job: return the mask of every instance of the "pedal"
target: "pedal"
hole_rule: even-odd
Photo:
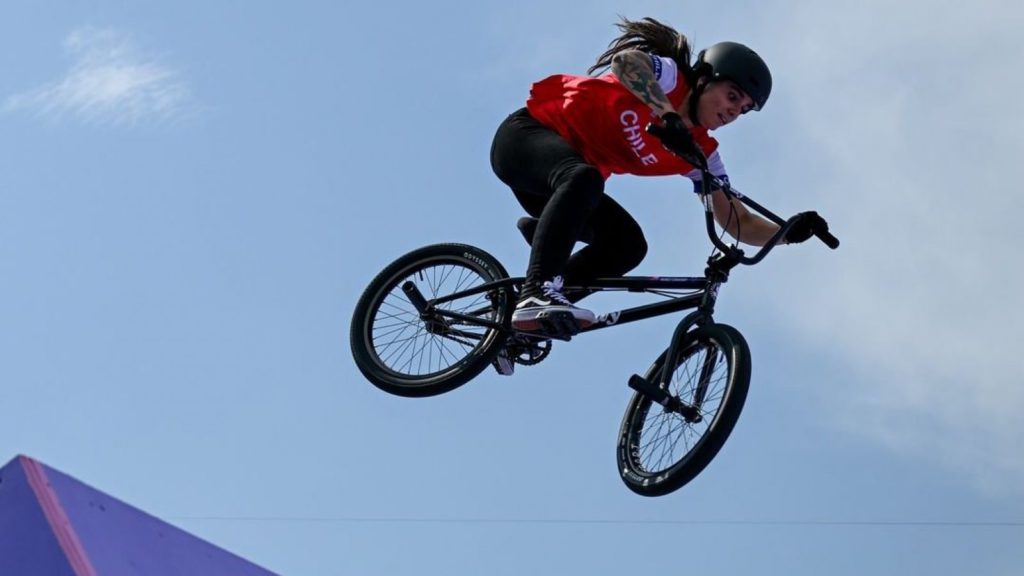
[[[510,355],[508,349],[502,349],[492,361],[492,365],[499,375],[508,376],[513,375],[515,367],[515,360]]]
[[[550,312],[540,314],[537,319],[544,333],[551,338],[568,341],[579,332],[580,329],[575,318],[571,312]]]

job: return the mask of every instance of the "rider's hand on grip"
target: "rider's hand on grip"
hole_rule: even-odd
[[[791,244],[800,243],[805,241],[813,235],[817,235],[823,239],[826,236],[833,238],[828,232],[828,223],[816,211],[809,211],[798,214],[792,226],[786,234],[785,239],[786,243]]]
[[[695,167],[703,170],[707,170],[707,160],[703,152],[697,144],[679,114],[671,112],[662,116],[662,125],[652,123],[647,126],[647,132],[659,138],[665,148],[682,158]]]

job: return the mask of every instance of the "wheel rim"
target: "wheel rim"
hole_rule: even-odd
[[[635,471],[644,476],[657,476],[686,461],[716,423],[729,390],[730,367],[727,357],[719,343],[712,339],[696,344],[685,352],[682,360],[674,372],[669,388],[672,395],[689,404],[693,404],[695,399],[703,395],[699,411],[702,419],[695,422],[688,421],[681,414],[668,411],[646,399],[641,400],[636,408],[630,454],[631,464]]]
[[[493,340],[495,332],[489,328],[447,318],[443,324],[435,322],[433,329],[424,321],[401,287],[407,282],[413,282],[427,300],[474,288],[493,280],[486,273],[464,261],[439,261],[421,262],[414,267],[400,272],[388,286],[386,294],[369,314],[365,334],[369,341],[369,347],[376,365],[397,377],[424,379],[447,372]],[[481,293],[440,304],[438,310],[470,315],[485,321],[500,322],[502,310],[494,305],[488,293]]]

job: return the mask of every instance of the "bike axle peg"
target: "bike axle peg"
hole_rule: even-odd
[[[649,382],[639,375],[633,374],[628,381],[628,386],[654,402],[664,406],[668,404],[670,397],[665,391]]]
[[[676,397],[671,395],[661,388],[649,382],[640,376],[635,374],[629,378],[628,386],[633,389],[651,401],[660,405],[668,412],[679,414],[687,421],[692,423],[702,421],[702,416],[698,410],[692,406],[686,404]]]
[[[427,302],[418,288],[412,281],[407,281],[402,285],[402,289],[416,309],[420,314],[424,314],[427,310],[428,306]]]

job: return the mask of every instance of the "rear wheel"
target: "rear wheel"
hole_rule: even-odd
[[[749,349],[742,335],[734,328],[721,324],[711,324],[693,330],[687,337],[675,363],[666,389],[670,397],[695,410],[671,410],[651,401],[646,395],[636,392],[628,405],[620,430],[617,457],[621,476],[626,485],[636,493],[647,496],[660,496],[677,490],[698,475],[718,453],[733,429],[742,410],[748,391],[751,367]],[[661,385],[660,376],[665,362],[673,362],[662,354],[644,376],[645,381]]]
[[[418,249],[400,258],[385,268],[367,287],[355,308],[351,325],[350,342],[354,360],[364,376],[379,388],[396,395],[414,397],[437,395],[451,390],[467,382],[487,367],[504,341],[502,327],[508,326],[514,303],[510,286],[463,295],[445,302],[434,304],[437,299],[467,292],[482,285],[509,277],[497,260],[479,248],[460,244],[439,244]]]

